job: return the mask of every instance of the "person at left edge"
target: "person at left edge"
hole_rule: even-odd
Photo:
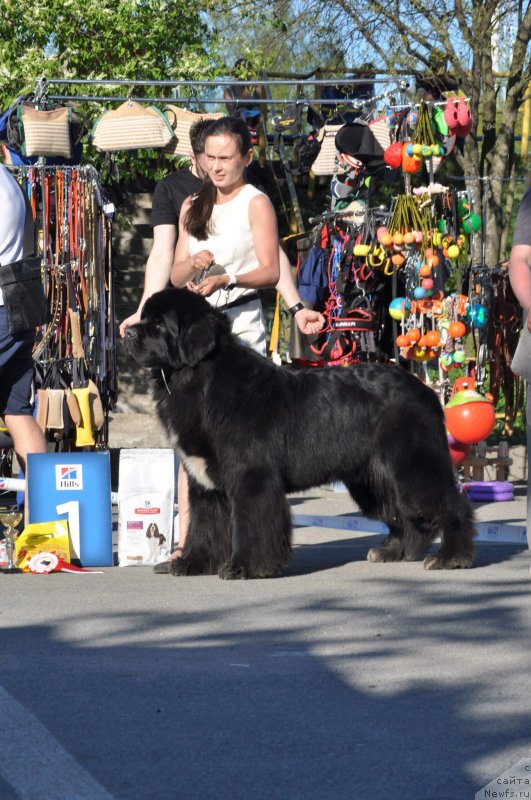
[[[2,295],[0,289],[0,414],[13,441],[16,455],[22,469],[26,471],[26,458],[28,453],[47,453],[47,446],[45,436],[33,416],[32,396],[33,392],[34,366],[32,350],[35,339],[35,330],[29,330],[13,336],[9,332],[7,317]],[[14,263],[22,258],[23,252],[26,206],[20,187],[4,165],[0,166],[0,265]]]

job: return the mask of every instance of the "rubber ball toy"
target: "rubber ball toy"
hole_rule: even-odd
[[[485,306],[478,303],[474,303],[468,308],[466,318],[471,326],[478,329],[485,327],[487,320],[487,310]]]
[[[462,226],[463,230],[468,234],[475,233],[479,231],[482,226],[482,223],[480,215],[472,213],[462,221]]]
[[[458,467],[465,461],[470,451],[471,445],[456,441],[454,437],[450,434],[448,434],[448,442],[450,454],[454,466]]]
[[[495,423],[495,413],[493,405],[486,397],[473,390],[465,390],[455,393],[446,405],[445,409],[446,425],[449,432],[457,442],[470,445],[486,439],[493,430]]]
[[[460,251],[459,247],[455,244],[451,244],[447,249],[449,259],[455,259],[459,257]]]
[[[389,166],[396,169],[401,166],[402,162],[402,142],[395,142],[385,149],[383,157],[385,163]]]
[[[408,317],[410,313],[411,307],[410,301],[406,298],[402,297],[397,297],[392,300],[389,306],[389,313],[392,318],[399,321],[404,318]]]

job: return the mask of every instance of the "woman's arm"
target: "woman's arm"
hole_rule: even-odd
[[[189,196],[183,203],[179,218],[179,234],[172,267],[171,268],[170,279],[173,286],[180,287],[185,287],[189,281],[193,280],[197,273],[214,262],[214,256],[210,251],[206,250],[200,251],[192,256],[189,251],[189,234],[184,225],[184,221],[189,208],[193,199]]]
[[[318,311],[305,307],[298,292],[292,273],[290,264],[287,256],[281,248],[279,255],[280,267],[280,278],[276,286],[277,291],[279,292],[287,306],[301,333],[308,335],[318,333],[325,325],[325,317]]]
[[[119,328],[120,334],[123,338],[126,329],[140,321],[142,308],[147,299],[156,292],[165,289],[168,284],[173,261],[177,231],[175,225],[161,224],[153,227],[153,244],[146,264],[144,282],[144,290],[136,311],[122,322]]]
[[[531,245],[523,244],[517,244],[512,247],[509,263],[509,277],[510,283],[515,295],[523,309],[527,310],[527,327],[531,332],[531,314],[528,312],[531,308]]]

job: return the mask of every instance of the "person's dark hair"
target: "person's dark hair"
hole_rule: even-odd
[[[205,135],[208,127],[212,120],[203,118],[201,118],[192,124],[190,128],[189,134],[192,150],[195,156],[200,155],[204,153]]]
[[[193,236],[199,240],[205,240],[208,235],[208,228],[216,197],[216,188],[207,176],[204,180],[203,185],[193,200],[184,222],[185,229]],[[235,139],[240,155],[245,156],[251,148],[251,140],[249,131],[242,118],[232,117],[222,117],[218,119],[209,121],[204,133],[203,148],[208,137],[220,135],[230,135]]]
[[[244,58],[239,58],[234,64],[233,70],[232,72],[233,76],[238,78],[242,76],[248,77],[248,75],[253,71],[252,65],[250,61]]]

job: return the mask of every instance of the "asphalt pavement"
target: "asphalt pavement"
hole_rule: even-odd
[[[466,571],[428,572],[421,563],[373,564],[366,561],[367,551],[382,535],[354,529],[358,513],[347,495],[326,486],[291,498],[294,519],[315,523],[294,528],[294,556],[283,578],[228,583],[215,577],[178,578],[154,574],[150,567],[106,568],[100,574],[0,575],[0,716],[2,724],[0,759],[0,799],[5,800],[348,800],[472,800],[480,789],[522,759],[531,759],[530,554],[520,539],[525,525],[525,484],[519,483],[514,501],[476,505],[479,536],[475,568]],[[514,532],[516,542],[493,543],[489,530]]]

